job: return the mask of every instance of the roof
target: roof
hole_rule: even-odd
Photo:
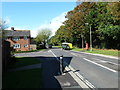
[[[30,30],[3,30],[3,32],[6,34],[4,35],[8,37],[13,36],[30,36]]]

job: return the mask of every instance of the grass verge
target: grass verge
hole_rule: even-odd
[[[40,51],[44,51],[46,49],[40,49],[38,50],[27,51],[16,51],[13,53],[24,53],[35,52]]]
[[[40,61],[34,57],[16,57],[15,60],[16,58],[16,62],[13,62],[8,65],[8,67],[9,69],[16,68],[29,65],[36,64],[40,63]]]
[[[29,69],[31,70],[27,70],[12,72],[7,72],[3,74],[3,79],[2,86],[3,84],[3,89],[8,88],[41,88],[42,86],[42,73],[41,75],[42,71],[41,69]]]
[[[62,46],[54,46],[52,47],[62,48]]]
[[[41,62],[34,57],[16,57],[15,60],[16,58],[16,62],[13,62],[8,65],[8,67],[9,69],[16,68],[29,65],[36,64],[40,63]]]
[[[120,53],[120,51],[111,49],[94,49],[94,47],[92,51],[88,50],[87,52],[85,49],[79,48],[74,47],[73,50],[76,51],[83,51],[89,53],[101,54],[106,55],[114,56],[118,57],[118,56]]]

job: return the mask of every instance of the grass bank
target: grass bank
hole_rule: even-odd
[[[62,48],[62,46],[54,46],[52,47]]]
[[[118,57],[118,56],[120,53],[120,51],[112,49],[95,49],[94,47],[92,51],[88,50],[88,51],[84,49],[80,48],[78,48],[74,47],[73,50],[76,51],[81,51],[89,53],[101,54],[106,55],[114,56]]]
[[[34,57],[16,57],[16,59],[15,57],[16,61],[9,64],[8,68],[10,69],[11,68],[16,68],[29,65],[36,64],[40,63],[41,62]]]
[[[47,49],[38,49],[40,50],[36,50],[28,51],[16,51],[13,53],[27,53],[32,52],[43,51]]]
[[[3,89],[8,88],[41,88],[42,86],[42,76],[41,71],[42,73],[41,69],[29,69],[31,70],[27,70],[12,72],[7,72],[3,74],[3,79],[2,86],[3,84]]]
[[[36,69],[31,69],[18,71],[10,72],[5,72],[3,73],[3,77],[2,80],[3,78],[2,86],[3,84],[3,89],[10,88],[41,88],[42,86],[42,69],[40,68],[34,68]],[[16,60],[16,62],[14,62],[10,63],[8,68],[11,69],[13,69],[21,67],[35,64],[40,63],[41,62],[37,59],[33,57],[17,57]]]

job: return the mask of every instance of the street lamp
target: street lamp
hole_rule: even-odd
[[[90,51],[92,51],[92,41],[91,30],[91,24],[90,26]],[[87,25],[90,23],[85,23]]]

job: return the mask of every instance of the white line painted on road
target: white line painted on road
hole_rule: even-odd
[[[104,68],[108,70],[114,72],[118,72],[114,70],[109,68],[97,63],[85,58],[82,58],[85,60],[94,64]]]
[[[70,51],[77,52],[87,54],[91,55],[100,56],[104,57],[111,58],[119,60],[119,58],[117,57],[105,55],[100,54],[96,54],[84,52],[81,52],[72,50]]]
[[[54,56],[57,60],[59,60],[55,54],[50,50],[50,51]]]
[[[119,64],[108,61],[101,60],[101,59],[94,58],[92,59],[98,60],[99,60],[99,61],[95,61],[95,62],[99,62],[100,61],[100,62],[111,63],[109,64],[119,65]]]
[[[77,56],[79,55],[74,54],[76,53],[71,53],[72,55]]]
[[[72,73],[74,72],[69,72],[69,73],[79,85],[83,88],[92,88],[94,90],[98,89],[94,86],[87,80],[81,75],[77,72]],[[65,69],[68,71],[70,70],[75,71],[75,69],[74,69],[69,65],[68,67],[67,65]],[[57,56],[52,52],[52,50],[49,51],[54,55],[57,60],[59,60]],[[66,64],[66,63],[65,62],[65,64]],[[81,80],[82,80],[82,81],[81,82]]]
[[[79,85],[80,86],[83,88],[88,88],[86,89],[90,88],[84,83],[82,83],[84,82],[80,80],[79,77],[78,77],[72,72],[68,72],[74,79]],[[64,68],[68,71],[71,70],[67,67]]]
[[[94,86],[87,80],[79,73],[78,72],[74,72],[81,80],[82,78],[82,81],[86,83],[90,88],[95,88],[93,89],[97,88]],[[69,65],[70,70],[75,71],[75,69],[74,69],[70,66]]]
[[[73,55],[79,57],[77,56],[82,57],[86,57],[83,55],[78,54],[74,53],[70,53]]]

